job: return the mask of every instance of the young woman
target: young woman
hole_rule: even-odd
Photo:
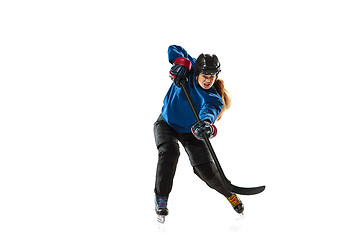
[[[224,82],[218,76],[220,69],[220,63],[216,55],[202,54],[196,59],[191,57],[182,46],[171,45],[168,50],[169,63],[173,64],[170,70],[170,76],[173,82],[165,97],[161,114],[154,125],[154,133],[156,145],[158,149],[158,161],[156,173],[155,190],[155,209],[157,214],[164,216],[168,215],[167,202],[172,186],[178,160],[180,154],[178,141],[180,142],[188,155],[195,174],[209,186],[217,191],[228,199],[236,212],[242,213],[244,208],[242,202],[238,199],[237,195],[231,192],[226,188],[207,147],[203,139],[204,132],[210,138],[215,137],[217,132],[214,122],[220,119],[224,111],[230,107],[230,98],[224,87]],[[190,96],[199,115],[201,122],[196,122],[195,118],[181,86],[183,82],[186,86]]]

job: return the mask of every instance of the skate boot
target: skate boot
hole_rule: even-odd
[[[227,198],[228,200],[231,204],[235,211],[240,214],[243,213],[244,209],[243,203],[241,201],[237,196],[236,194],[232,194],[231,196]]]
[[[168,197],[163,197],[156,195],[155,196],[155,209],[156,213],[158,216],[157,220],[161,223],[164,223],[165,219],[165,216],[167,216],[169,212],[167,208],[167,203]]]

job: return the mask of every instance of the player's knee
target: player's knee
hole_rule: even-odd
[[[169,143],[160,144],[162,145],[158,146],[158,152],[159,156],[170,156],[174,158],[178,158],[180,154],[179,145],[177,143],[173,142],[167,142]]]
[[[217,172],[217,169],[213,167],[213,163],[211,162],[208,163],[196,166],[193,167],[194,173],[200,178],[206,182],[208,182],[214,177]]]

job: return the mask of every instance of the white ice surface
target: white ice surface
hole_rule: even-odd
[[[356,1],[138,1],[37,1],[1,1],[0,9],[0,239],[74,240],[85,239],[152,239],[156,237],[170,239],[217,239],[229,236],[244,239],[359,239],[359,190],[360,130],[359,95],[360,65],[359,7]],[[212,143],[227,176],[235,185],[246,186],[267,185],[265,192],[254,196],[240,196],[245,205],[245,214],[239,217],[226,200],[195,177],[183,149],[169,202],[170,213],[164,225],[157,224],[154,210],[153,193],[157,155],[152,133],[152,125],[160,112],[163,98],[171,82],[168,76],[167,47],[171,44],[183,45],[194,57],[203,52],[217,54],[222,64],[221,75],[233,97],[233,106],[217,124],[219,133]]]

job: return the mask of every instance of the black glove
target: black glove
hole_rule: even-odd
[[[206,120],[204,121],[200,121],[194,124],[191,129],[192,132],[195,137],[200,140],[204,140],[204,138],[203,134],[205,133],[206,136],[210,139],[216,136],[217,132],[217,128],[210,122]]]
[[[181,83],[187,81],[190,73],[191,67],[191,63],[188,59],[184,58],[180,57],[182,58],[178,58],[174,61],[174,65],[171,68],[169,73],[171,78],[174,82],[177,87],[181,87]]]

